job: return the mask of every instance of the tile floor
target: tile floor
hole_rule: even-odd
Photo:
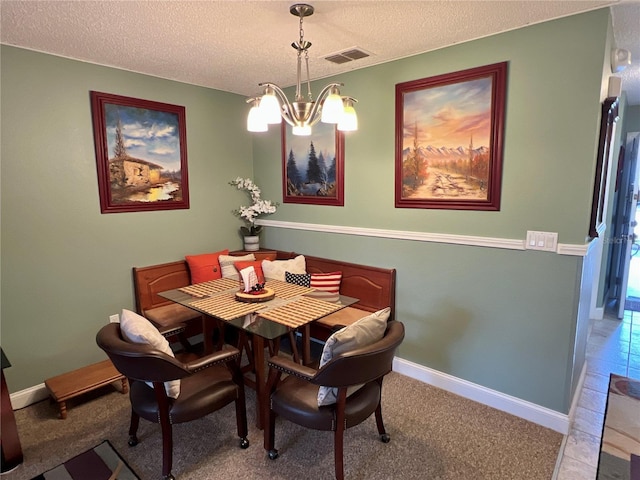
[[[571,431],[566,439],[563,454],[556,478],[558,480],[595,480],[599,454],[601,433],[604,417],[607,396],[609,373],[614,373],[633,378],[640,379],[640,312],[625,311],[623,319],[618,320],[614,310],[606,312],[602,320],[593,320],[587,347],[587,371]]]

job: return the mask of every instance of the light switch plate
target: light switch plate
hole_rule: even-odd
[[[525,248],[534,250],[549,251],[555,252],[557,248],[557,242],[558,236],[557,232],[528,231],[527,234]]]

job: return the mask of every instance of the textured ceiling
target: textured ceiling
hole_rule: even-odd
[[[289,44],[298,39],[298,19],[289,14],[290,1],[94,1],[0,0],[0,39],[1,43],[250,96],[259,93],[258,83],[268,81],[284,87],[295,84],[295,52]],[[631,105],[640,105],[640,3],[634,0],[496,1],[314,1],[315,14],[304,21],[305,39],[313,43],[310,53],[310,68],[312,80],[424,52],[553,19],[612,5],[616,46],[631,51],[633,64],[620,74]],[[372,54],[367,58],[340,65],[329,63],[324,56],[356,47]]]

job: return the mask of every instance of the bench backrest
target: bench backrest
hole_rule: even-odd
[[[305,255],[307,273],[328,273],[336,271],[342,271],[342,277],[340,293],[344,295],[354,297],[360,300],[355,306],[360,309],[372,312],[391,306],[391,320],[395,316],[395,294],[396,270],[356,264],[340,261]],[[137,312],[141,314],[146,310],[173,303],[157,294],[160,292],[186,286],[191,283],[188,265],[185,260],[144,267],[133,267],[133,278]],[[294,252],[276,251],[276,259],[289,259],[299,255]],[[239,254],[237,251],[230,254]],[[271,253],[268,258],[273,258]]]
[[[142,267],[133,267],[133,280],[137,314],[144,314],[145,311],[173,303],[173,302],[157,295],[160,292],[187,286],[191,284],[190,273],[188,263],[184,260]],[[267,253],[257,252],[253,252],[258,260],[268,259],[272,260],[276,258],[275,254],[271,252]],[[229,255],[236,256],[241,255],[245,252],[230,252]]]
[[[340,261],[305,255],[306,269],[308,273],[328,273],[341,270],[342,274],[340,293],[344,295],[354,297],[361,300],[353,306],[366,311],[374,312],[387,307],[391,307],[390,319],[395,319],[395,294],[396,270],[356,264]],[[299,254],[292,252],[284,252],[278,251],[277,259],[293,258]]]
[[[353,306],[363,310],[374,312],[387,307],[391,307],[390,319],[394,319],[395,307],[395,288],[396,270],[374,267],[309,256],[305,256],[307,273],[328,273],[336,271],[342,271],[342,278],[340,288],[340,294],[357,298],[359,302]]]
[[[190,285],[191,281],[188,266],[185,260],[143,267],[133,267],[133,274],[134,292],[136,303],[136,311],[140,314],[144,314],[144,311],[173,303],[173,302],[158,295],[159,292],[179,288]]]

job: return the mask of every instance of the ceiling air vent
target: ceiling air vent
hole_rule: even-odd
[[[339,64],[343,64],[351,61],[356,60],[370,56],[370,54],[361,49],[355,47],[348,50],[331,54],[323,58],[333,63]]]

